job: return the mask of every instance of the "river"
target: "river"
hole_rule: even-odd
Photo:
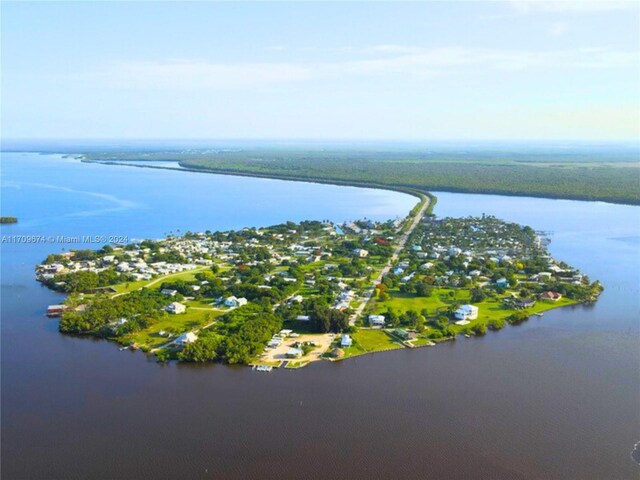
[[[49,253],[84,246],[55,243],[3,244],[1,262],[2,326],[2,474],[5,479],[200,478],[363,478],[610,479],[637,478],[640,470],[629,454],[640,437],[640,379],[637,368],[640,355],[640,208],[599,203],[497,196],[439,193],[435,214],[458,216],[487,213],[551,232],[551,253],[606,285],[596,306],[559,309],[481,338],[464,339],[427,349],[391,351],[335,363],[320,362],[303,369],[259,374],[244,367],[172,365],[162,366],[138,352],[121,352],[110,342],[59,335],[56,321],[42,316],[47,305],[59,301],[59,295],[41,287],[33,278],[33,266]],[[157,238],[171,231],[228,229],[306,219],[344,220],[363,217],[378,219],[405,215],[415,203],[414,197],[386,191],[188,172],[81,163],[71,158],[12,153],[2,155],[2,214],[20,217],[17,225],[3,226],[1,235],[121,235]]]

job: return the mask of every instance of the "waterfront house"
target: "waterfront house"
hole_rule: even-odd
[[[455,317],[459,320],[472,320],[477,318],[479,309],[475,306],[467,304],[459,307],[454,313]]]
[[[417,336],[416,332],[412,332],[402,329],[395,329],[394,332],[397,336],[404,340],[412,340],[416,338],[417,338]]]
[[[369,315],[368,320],[370,325],[373,326],[384,326],[385,324],[385,319],[384,315]]]
[[[540,294],[540,299],[545,300],[558,301],[562,296],[560,293],[551,291],[546,291]]]
[[[175,314],[180,314],[185,312],[186,310],[186,306],[178,302],[172,302],[172,303],[165,307],[165,309],[168,313]]]
[[[176,344],[179,345],[183,346],[188,344],[193,343],[198,339],[198,336],[192,332],[188,332],[179,336],[175,341]]]
[[[523,299],[516,299],[514,303],[517,308],[528,308],[533,307],[536,303],[534,299],[529,298],[525,298]]]
[[[352,344],[352,338],[348,335],[344,334],[341,338],[341,347],[343,348],[350,347]]]

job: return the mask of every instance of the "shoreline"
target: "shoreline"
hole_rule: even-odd
[[[419,201],[408,213],[406,218],[411,221],[402,228],[402,238],[394,254],[370,288],[369,296],[365,296],[354,317],[358,317],[366,308],[373,297],[372,293],[375,287],[376,282],[380,282],[385,271],[389,271],[390,266],[404,246],[413,229],[423,217],[431,215],[437,200],[436,196],[429,192],[422,192],[416,189],[392,187],[385,185],[367,183],[354,185],[343,181],[315,181],[307,179],[274,178],[282,181],[297,181],[310,183],[329,184],[340,186],[351,186],[355,188],[377,188],[415,196]],[[88,160],[76,157],[83,163],[99,163],[112,165],[185,171],[197,173],[207,173],[266,178],[273,178],[265,175],[237,174],[233,172],[222,173],[206,170],[170,167],[164,167],[156,165],[143,165],[127,164],[123,162],[105,162]],[[397,348],[393,347],[356,353],[344,358],[328,359],[335,361],[359,356],[366,354],[378,353]],[[296,364],[295,368],[299,368],[313,362],[324,359],[325,351],[322,357],[310,359],[304,359],[304,362],[292,361],[291,364]],[[539,311],[552,310],[582,302],[571,302],[570,304],[560,305],[548,305]],[[445,337],[442,341],[454,340],[460,334],[465,332],[461,331],[451,337]],[[430,345],[408,345],[403,342],[402,346],[412,348],[421,347]],[[260,360],[255,359],[247,365],[261,365]],[[154,353],[158,348],[150,349],[150,353]],[[350,325],[354,325],[355,318],[350,321]],[[483,334],[472,334],[471,336],[483,336]],[[116,339],[115,344],[123,344]],[[530,316],[539,314],[532,312]],[[203,329],[207,328],[211,325],[205,325]],[[470,336],[466,333],[465,338]],[[124,293],[119,293],[116,297]],[[370,329],[364,328],[365,331]],[[109,340],[115,339],[107,338]]]
[[[258,178],[344,186],[349,186],[359,188],[375,188],[409,194],[418,197],[420,193],[426,195],[432,195],[431,190],[449,193],[454,193],[478,195],[493,195],[505,197],[532,198],[573,201],[598,202],[616,205],[640,206],[640,201],[635,202],[631,200],[610,198],[604,199],[593,198],[588,196],[563,196],[533,192],[519,193],[506,193],[502,191],[490,189],[482,190],[473,190],[439,187],[432,189],[400,184],[396,185],[362,181],[331,178],[319,178],[271,173],[250,172],[231,169],[215,170],[205,168],[187,167],[166,167],[155,165],[143,165],[127,164],[125,160],[112,160],[104,161],[84,158],[84,154],[79,154],[80,161],[84,163],[96,163],[109,165],[128,166],[142,168],[151,168],[168,170],[215,174]]]

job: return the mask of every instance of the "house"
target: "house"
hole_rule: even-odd
[[[348,335],[344,334],[346,335],[342,335],[341,340],[341,347],[343,348],[350,347],[352,344],[352,338]]]
[[[171,289],[162,289],[160,293],[166,296],[168,296],[172,297],[176,295],[178,293],[177,290]]]
[[[292,297],[291,297],[288,303],[290,304],[295,303],[301,303],[304,301],[304,297],[301,295],[296,295]]]
[[[116,270],[119,272],[127,272],[131,270],[131,267],[125,262],[121,262],[116,266]]]
[[[516,299],[514,303],[517,308],[528,308],[533,307],[536,303],[534,299],[529,298],[525,298],[523,299]]]
[[[366,250],[361,248],[358,248],[353,251],[353,252],[355,255],[361,258],[364,258],[368,256],[369,254],[370,253]]]
[[[395,329],[394,332],[397,336],[404,340],[412,340],[416,338],[417,338],[417,336],[416,332],[410,332],[403,329]]]
[[[172,303],[165,307],[165,309],[168,313],[175,314],[180,314],[185,312],[186,310],[186,306],[178,302],[172,302]]]
[[[302,357],[304,353],[302,349],[298,348],[290,348],[286,353],[286,357],[289,358],[298,358]]]
[[[228,307],[239,307],[244,305],[247,304],[247,299],[243,297],[239,298],[238,298],[234,296],[230,296],[224,300],[224,305]]]
[[[507,287],[509,284],[506,278],[501,278],[496,281],[496,286],[499,287]]]
[[[478,307],[471,305],[467,304],[463,305],[456,310],[454,314],[457,319],[462,320],[472,320],[477,318],[478,314]]]
[[[179,336],[175,341],[176,344],[181,345],[183,346],[188,344],[193,343],[198,339],[198,336],[192,332],[188,332]]]
[[[551,291],[547,291],[540,294],[540,299],[545,300],[558,301],[562,296],[560,293]]]
[[[308,315],[298,315],[296,318],[297,321],[302,321],[306,322],[310,321],[310,316]]]
[[[385,323],[385,319],[384,315],[369,315],[368,320],[370,325],[373,326],[384,326]]]

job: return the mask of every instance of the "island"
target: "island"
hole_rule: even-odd
[[[213,362],[250,365],[263,372],[275,367],[298,368],[318,360],[332,361],[393,349],[432,346],[464,336],[479,336],[555,308],[596,301],[603,287],[566,263],[553,259],[547,249],[549,240],[546,233],[490,216],[459,218],[436,218],[432,212],[435,198],[420,194],[420,201],[406,218],[381,222],[365,219],[339,224],[316,221],[291,222],[264,228],[246,228],[236,231],[197,232],[117,246],[107,245],[98,250],[79,250],[50,255],[36,267],[36,278],[48,287],[69,294],[63,304],[48,306],[47,315],[60,318],[59,329],[62,333],[100,337],[118,342],[121,349],[141,349],[160,361]]]

